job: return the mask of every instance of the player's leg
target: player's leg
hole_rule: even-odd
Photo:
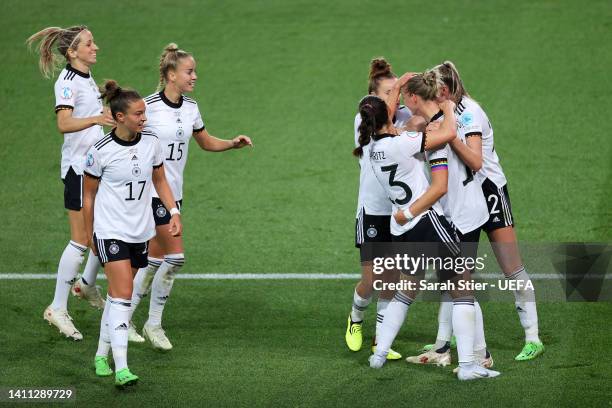
[[[538,319],[535,295],[532,284],[526,285],[530,280],[528,273],[525,269],[518,245],[507,186],[499,188],[487,178],[481,185],[487,201],[490,217],[484,228],[487,233],[499,265],[507,279],[517,280],[518,290],[514,291],[516,309],[522,326],[525,332],[525,345],[520,353],[516,356],[516,360],[531,360],[544,352],[544,347],[539,337]]]
[[[167,301],[170,295],[176,275],[185,262],[182,237],[175,237],[170,234],[168,225],[161,225],[156,227],[157,233],[156,240],[159,245],[155,250],[162,249],[157,253],[151,252],[151,256],[155,258],[162,256],[164,260],[158,269],[153,279],[152,285],[148,319],[143,328],[143,336],[149,339],[154,347],[158,349],[167,351],[172,349],[172,344],[168,339],[162,327],[162,315]]]
[[[389,304],[395,295],[396,291],[394,290],[390,290],[388,284],[395,284],[399,281],[400,273],[396,269],[392,270],[385,270],[382,275],[375,276],[374,279],[381,279],[384,289],[379,291],[377,302],[377,314],[376,333],[378,333],[384,320],[387,308]],[[403,357],[401,354],[390,348],[387,355],[387,360],[399,360]],[[376,347],[377,343],[376,336],[374,336],[372,349],[372,353],[376,353]]]
[[[77,175],[71,167],[63,181],[65,186],[64,193],[65,208],[68,210],[71,238],[65,248],[59,261],[54,298],[52,302],[46,309],[43,316],[49,323],[57,327],[62,334],[74,340],[80,340],[84,337],[75,327],[70,316],[67,311],[67,304],[71,286],[75,282],[87,248],[88,239],[85,235],[84,223],[81,211],[82,199],[82,176]]]

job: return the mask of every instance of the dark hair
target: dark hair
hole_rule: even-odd
[[[131,102],[140,100],[143,98],[134,90],[121,88],[115,80],[110,79],[105,81],[104,85],[100,89],[102,99],[109,105],[113,118],[116,119],[116,113],[120,112],[122,113],[126,113],[128,107]]]
[[[436,72],[443,82],[449,89],[451,99],[457,103],[459,103],[464,96],[469,96],[469,95],[463,84],[459,74],[453,62],[449,61],[444,61],[443,63],[433,68],[432,71]]]
[[[369,144],[370,138],[376,134],[388,121],[388,112],[386,103],[379,97],[372,95],[368,95],[361,100],[359,104],[359,112],[361,116],[361,123],[358,129],[359,135],[358,140],[359,146],[353,150],[353,155],[359,157],[363,156],[363,146]]]
[[[370,64],[368,91],[369,94],[376,93],[380,84],[383,79],[392,79],[397,77],[392,71],[392,67],[386,60],[384,57],[373,58]]]

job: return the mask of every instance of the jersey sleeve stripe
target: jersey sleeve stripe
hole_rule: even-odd
[[[425,147],[427,135],[427,133],[425,132],[422,133],[422,138],[421,142],[420,151],[422,154],[425,150]]]
[[[202,127],[197,129],[193,129],[193,133],[196,133],[202,131],[207,127],[203,126]]]
[[[153,168],[156,169],[157,169],[163,166],[163,162],[158,165],[154,165]]]
[[[103,141],[105,142],[100,144],[100,145],[94,147],[99,151],[105,146],[109,144],[112,140],[112,138],[107,139],[109,140]]]
[[[74,110],[74,107],[70,105],[57,105],[55,108],[55,113],[56,113],[61,110]]]
[[[111,139],[111,137],[108,133],[107,135],[94,144],[94,148],[95,146],[96,148],[101,144]]]
[[[465,136],[466,138],[469,137],[473,136],[482,137],[482,133],[480,132],[468,132],[470,133],[466,133]]]
[[[100,178],[100,176],[96,176],[86,171],[84,171],[84,174],[89,177],[99,180]]]

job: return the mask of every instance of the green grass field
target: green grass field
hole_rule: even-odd
[[[184,273],[357,273],[358,253],[353,247],[358,168],[352,155],[352,124],[358,100],[366,93],[369,59],[383,54],[398,72],[426,69],[446,59],[454,60],[470,93],[483,105],[495,129],[496,147],[507,175],[519,237],[524,242],[612,242],[612,209],[607,198],[612,187],[612,127],[608,122],[612,32],[612,7],[609,1],[593,1],[584,4],[568,1],[365,2],[253,1],[216,2],[151,0],[121,3],[30,1],[5,0],[0,18],[4,31],[0,41],[4,55],[0,84],[2,127],[0,183],[5,220],[0,238],[0,273],[53,273],[69,235],[59,171],[61,136],[55,128],[53,81],[40,78],[35,56],[26,51],[24,39],[45,26],[89,25],[100,48],[93,76],[99,82],[110,77],[147,95],[156,88],[158,55],[170,41],[195,54],[199,76],[194,94],[210,133],[227,139],[241,133],[251,136],[256,148],[219,154],[201,152],[192,144],[185,176],[184,217],[187,264]],[[176,347],[170,354],[159,354],[145,346],[130,347],[130,364],[144,381],[127,395],[116,392],[108,381],[95,378],[89,365],[97,344],[99,314],[80,304],[70,309],[86,339],[77,345],[62,339],[42,321],[42,311],[52,298],[53,281],[0,280],[0,386],[76,386],[78,405],[321,406],[383,406],[387,405],[456,406],[611,406],[612,366],[608,357],[612,304],[541,303],[540,327],[548,352],[539,360],[520,365],[512,359],[520,347],[522,332],[511,304],[484,304],[488,341],[503,376],[491,381],[460,385],[447,370],[391,364],[379,373],[367,369],[367,351],[350,354],[342,341],[353,281],[179,281],[166,310],[165,325]],[[425,303],[412,310],[395,348],[407,355],[435,335],[437,304]],[[375,318],[371,309],[367,334],[371,332]],[[143,323],[144,307],[135,320]]]

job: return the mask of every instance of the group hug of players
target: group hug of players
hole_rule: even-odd
[[[55,85],[57,127],[64,136],[61,163],[61,178],[64,184],[64,199],[69,218],[71,238],[60,257],[54,299],[44,312],[44,318],[68,338],[80,340],[84,337],[75,327],[67,310],[69,293],[86,300],[94,307],[102,309],[98,347],[94,359],[95,374],[102,377],[115,375],[115,386],[123,387],[135,384],[139,379],[127,366],[128,341],[143,342],[148,338],[156,349],[170,350],[172,346],[161,325],[162,314],[176,275],[185,262],[180,214],[184,171],[190,138],[194,138],[203,150],[218,152],[252,145],[250,138],[240,135],[230,140],[218,139],[207,132],[196,102],[183,94],[193,91],[197,78],[195,57],[170,43],[160,57],[158,91],[143,99],[135,90],[122,88],[113,80],[106,81],[101,92],[91,76],[91,68],[97,61],[97,51],[92,32],[82,25],[68,28],[49,27],[31,36],[27,41],[30,46],[38,41],[39,63],[43,76],[50,77],[62,61],[68,64],[60,72]],[[137,304],[151,291],[149,316],[140,336],[130,321]],[[104,302],[95,283],[101,265],[108,279],[108,296]],[[89,247],[90,251],[82,276],[76,279]],[[115,371],[108,360],[111,348]],[[103,126],[112,128],[104,135]]]
[[[355,121],[355,155],[359,158],[360,178],[356,226],[356,245],[361,251],[362,276],[354,291],[352,308],[348,319],[345,340],[350,350],[357,351],[362,347],[362,327],[365,311],[371,301],[376,279],[388,282],[418,282],[424,275],[393,270],[387,271],[381,276],[373,273],[373,244],[390,243],[436,243],[436,256],[464,256],[475,257],[481,231],[485,230],[505,278],[520,281],[514,293],[516,310],[525,333],[525,344],[515,360],[530,360],[545,352],[538,334],[538,322],[534,292],[519,253],[505,175],[494,147],[493,128],[484,110],[466,91],[455,65],[449,61],[421,73],[407,73],[397,79],[386,59],[378,58],[371,61],[368,94],[360,101]],[[493,360],[486,346],[482,309],[468,285],[458,283],[471,280],[471,270],[460,274],[452,270],[437,270],[439,279],[456,284],[441,294],[436,343],[424,347],[421,355],[406,357],[408,363],[445,366],[451,363],[451,347],[456,339],[458,366],[454,371],[461,381],[495,377],[500,373],[492,370]],[[398,360],[403,357],[391,347],[417,294],[407,283],[398,291],[381,290],[378,295],[376,332],[369,361],[371,368],[381,368],[387,360]],[[400,95],[405,105],[399,105]]]

